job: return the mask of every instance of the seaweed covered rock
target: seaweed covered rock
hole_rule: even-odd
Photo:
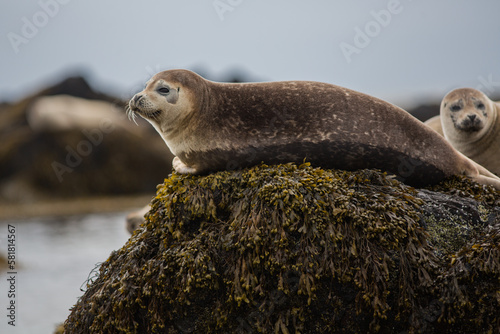
[[[400,183],[386,174],[371,170],[352,172],[314,168],[308,165],[287,164],[275,166],[260,165],[250,169],[215,173],[207,176],[173,175],[160,185],[145,223],[135,232],[123,248],[112,253],[99,269],[99,275],[92,280],[65,323],[65,333],[362,333],[370,332],[391,333],[419,332],[430,333],[493,333],[499,328],[500,286],[500,221],[498,213],[499,193],[457,178],[433,189],[417,190]],[[467,206],[456,208],[461,199]]]

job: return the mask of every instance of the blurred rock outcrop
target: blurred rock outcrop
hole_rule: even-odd
[[[4,202],[31,202],[43,199],[51,199],[87,196],[118,195],[153,192],[155,188],[171,171],[171,161],[173,157],[162,140],[148,123],[138,119],[139,127],[127,120],[124,110],[127,101],[120,101],[113,97],[94,91],[82,77],[71,77],[34,95],[27,97],[16,103],[4,104],[0,107],[0,199]],[[59,125],[53,126],[57,120],[61,120]]]
[[[423,122],[437,115],[439,115],[440,111],[440,108],[439,103],[435,103],[437,104],[422,105],[407,111],[411,114],[418,119]]]
[[[73,308],[65,324],[65,333],[351,333],[496,333],[500,327],[499,300],[500,278],[500,192],[473,183],[465,178],[455,178],[429,189],[413,189],[378,171],[366,170],[348,172],[288,164],[275,166],[262,165],[239,171],[221,172],[205,176],[173,175],[160,186],[144,225],[139,228],[123,248],[114,252],[100,267],[98,276],[91,279],[86,291]]]

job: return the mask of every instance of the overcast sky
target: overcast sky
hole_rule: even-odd
[[[45,85],[57,82],[66,75],[84,70],[94,88],[126,98],[139,90],[152,74],[161,70],[176,68],[201,70],[215,79],[225,77],[234,69],[246,73],[250,79],[259,81],[294,80],[312,80],[333,83],[373,95],[403,106],[418,103],[428,99],[440,99],[451,89],[465,86],[480,88],[489,96],[494,89],[500,91],[500,1],[430,0],[337,1],[269,0],[197,0],[190,1],[66,0],[11,1],[2,0],[0,4],[0,70],[0,100],[12,100],[33,92]]]

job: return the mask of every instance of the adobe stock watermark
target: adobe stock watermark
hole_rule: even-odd
[[[212,4],[218,16],[221,21],[224,21],[224,15],[228,12],[232,12],[234,9],[242,4],[244,0],[214,0]]]
[[[20,30],[20,33],[12,32],[6,34],[12,48],[16,54],[19,53],[21,45],[27,44],[38,35],[39,31],[49,23],[50,19],[55,17],[59,12],[60,6],[68,4],[71,0],[39,0],[38,3],[40,10],[36,12],[30,17],[23,16],[21,19],[22,23]]]
[[[7,293],[8,301],[6,309],[7,310],[6,315],[8,320],[7,321],[8,325],[15,327],[16,326],[17,308],[17,300],[18,288],[17,283],[18,279],[17,264],[16,265],[17,257],[17,246],[16,227],[9,224],[7,228],[7,248],[8,254],[7,269]]]
[[[99,146],[103,142],[104,134],[110,133],[115,129],[115,125],[108,119],[102,119],[98,128],[90,129],[84,129],[81,131],[87,140],[83,139],[79,141],[75,148],[67,144],[65,148],[67,152],[64,162],[65,164],[54,160],[51,165],[60,183],[63,182],[63,175],[66,173],[70,173],[83,162],[83,158],[89,156],[95,147]]]
[[[498,81],[494,81],[493,78],[493,74],[489,74],[486,78],[482,76],[478,76],[478,80],[480,83],[475,88],[475,89],[483,92],[484,93],[490,94],[497,93],[500,88],[500,82]]]
[[[371,10],[370,15],[373,19],[365,23],[363,27],[357,26],[354,29],[354,35],[352,43],[340,42],[339,46],[347,62],[351,64],[353,55],[360,54],[362,50],[369,46],[373,39],[380,35],[380,34],[391,22],[394,16],[401,13],[403,10],[403,6],[399,0],[389,0],[387,3],[386,9],[377,10]]]

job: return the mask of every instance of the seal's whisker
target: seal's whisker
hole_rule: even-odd
[[[136,115],[134,111],[132,111],[132,110],[129,105],[125,108],[128,119],[132,121],[137,125],[138,125],[137,121],[136,120]]]

